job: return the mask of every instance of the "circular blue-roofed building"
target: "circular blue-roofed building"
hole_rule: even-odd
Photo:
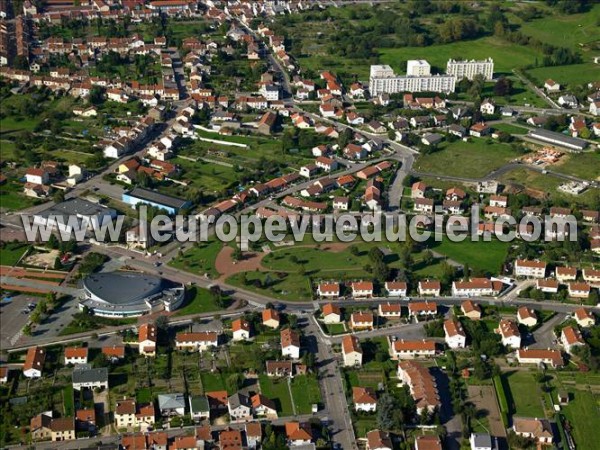
[[[84,298],[80,300],[79,307],[81,311],[85,306],[96,315],[115,318],[134,317],[160,311],[172,311],[180,307],[184,300],[185,294],[184,285],[159,277],[147,274],[135,272],[122,272],[95,273],[85,278],[83,282]]]

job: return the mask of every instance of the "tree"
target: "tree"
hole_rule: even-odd
[[[511,94],[512,88],[512,81],[508,78],[501,76],[495,84],[493,89],[496,96],[506,96]]]
[[[352,245],[349,247],[349,251],[352,256],[358,256],[360,252],[359,251],[358,247],[356,245]]]
[[[65,193],[62,189],[58,189],[53,195],[52,200],[53,198],[54,203],[61,203],[65,201]]]
[[[377,424],[379,428],[385,431],[389,431],[398,429],[400,424],[396,423],[396,418],[394,412],[397,406],[396,403],[391,395],[386,393],[381,396],[377,402]]]
[[[243,387],[244,379],[243,375],[240,373],[234,373],[230,375],[226,378],[226,383],[228,390],[236,392]]]
[[[157,329],[158,330],[162,331],[166,331],[168,328],[168,320],[166,316],[162,315],[156,318],[154,324]]]

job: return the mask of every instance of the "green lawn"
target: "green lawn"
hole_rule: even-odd
[[[241,173],[236,171],[232,168],[217,164],[201,161],[195,162],[179,157],[173,159],[173,163],[178,165],[182,168],[183,172],[182,178],[191,181],[190,186],[204,191],[215,192],[220,192],[224,189],[236,184],[241,178]]]
[[[569,153],[563,156],[564,162],[554,165],[551,170],[575,176],[581,178],[591,180],[600,180],[600,153],[596,152],[594,153],[583,153],[579,154]]]
[[[600,5],[596,5],[591,11],[581,14],[561,14],[557,12],[550,16],[523,23],[521,25],[520,31],[545,43],[574,49],[579,47],[583,44],[588,44],[600,40],[600,29],[598,26],[598,17],[600,17]]]
[[[208,289],[195,286],[187,290],[186,295],[186,300],[183,307],[182,307],[176,311],[175,316],[180,316],[192,314],[208,313],[209,312],[218,311],[226,308],[228,301],[224,299],[225,303],[223,305],[219,305],[215,302]]]
[[[293,378],[291,385],[292,394],[297,414],[310,414],[312,411],[312,405],[322,403],[321,393],[317,379],[314,375],[300,375]]]
[[[597,80],[600,75],[600,69],[599,65],[592,62],[586,62],[586,63],[563,66],[540,67],[526,71],[537,81],[537,86],[543,86],[545,80],[550,78],[557,82],[563,86],[571,88],[575,86],[589,83]],[[593,55],[585,55],[589,58]]]
[[[510,134],[514,134],[523,135],[528,133],[528,128],[509,124],[505,123],[498,123],[500,124],[495,124],[491,127],[495,130],[502,131]]]
[[[272,272],[258,272],[254,271],[243,274],[234,274],[226,279],[226,283],[254,292],[282,300],[295,301],[303,301],[310,300],[312,296],[309,277],[298,273]],[[331,273],[332,277],[342,275],[339,273]],[[246,278],[246,283],[244,283],[244,275]]]
[[[354,426],[355,432],[357,437],[361,438],[365,438],[368,432],[377,428],[377,422],[376,417],[361,416],[361,417],[354,421]]]
[[[442,254],[462,264],[468,264],[474,270],[479,270],[496,274],[498,273],[510,247],[510,243],[497,240],[493,240],[489,242],[479,241],[471,241],[468,236],[463,242],[453,242],[446,238],[439,242],[429,241],[429,247],[434,251]]]
[[[345,333],[347,331],[344,325],[345,324],[339,323],[341,324],[324,324],[327,333],[331,335],[336,335]]]
[[[598,412],[600,408],[600,400],[598,396],[586,391],[578,390],[572,390],[573,398],[568,405],[563,407],[563,412],[571,424],[573,436],[578,449],[596,449],[600,440],[600,423],[598,419]]]
[[[469,142],[457,141],[444,145],[440,145],[440,149],[434,153],[420,156],[415,163],[414,170],[421,172],[470,178],[481,178],[520,155],[507,144],[497,143],[485,138],[471,138]],[[470,162],[465,165],[465,161]]]
[[[398,73],[406,73],[405,61],[411,59],[425,59],[431,64],[445,70],[449,58],[458,59],[484,59],[490,57],[494,58],[494,74],[511,72],[513,68],[534,64],[536,56],[541,60],[541,53],[530,47],[523,46],[505,41],[497,37],[486,37],[473,40],[457,42],[447,44],[433,45],[426,47],[405,47],[380,49],[380,63],[391,65]]]
[[[21,243],[7,243],[4,247],[0,249],[0,265],[9,266],[14,266],[22,256],[29,247],[29,245]]]
[[[505,378],[505,386],[508,386],[510,391],[507,394],[509,405],[514,415],[522,417],[535,417],[542,418],[546,416],[542,404],[542,393],[534,378],[533,372],[517,371],[504,373],[502,376]]]
[[[321,248],[299,246],[273,251],[263,258],[262,263],[264,267],[274,270],[289,271],[296,271],[303,266],[308,270],[316,272],[319,271],[324,277],[327,270],[362,270],[362,268],[367,262],[367,252],[363,252],[356,256],[352,255],[347,248],[341,252],[326,251],[327,244],[323,244]],[[295,257],[298,262],[291,262]]]
[[[277,408],[278,414],[281,416],[288,416],[293,415],[293,410],[292,403],[286,378],[278,379],[269,378],[267,375],[260,375],[259,378],[261,393],[274,402]]]
[[[140,388],[136,390],[136,401],[141,404],[148,403],[152,402],[153,400],[152,392],[150,388]]]
[[[168,264],[176,268],[201,275],[207,273],[213,278],[218,277],[218,273],[215,268],[215,261],[224,244],[216,240],[206,242],[200,242],[198,245],[191,248],[184,254],[173,259]]]
[[[538,191],[540,196],[547,196],[551,202],[561,201],[565,201],[574,205],[576,204],[588,207],[592,206],[596,204],[597,190],[588,190],[582,194],[575,196],[563,193],[556,189],[566,181],[546,173],[546,175],[523,168],[518,168],[504,174],[500,177],[499,181],[506,183],[513,183],[531,189]],[[561,171],[560,165],[552,168],[552,170]],[[587,169],[581,165],[580,168],[587,173]],[[571,157],[575,158],[584,155],[574,155]],[[592,166],[590,170],[595,169]],[[567,167],[570,166],[566,163]]]
[[[63,398],[64,416],[73,416],[75,412],[74,409],[74,390],[72,384],[67,384],[63,390]]]
[[[204,393],[209,392],[226,390],[226,384],[224,380],[222,375],[218,373],[205,372],[201,372],[201,377],[202,385]]]

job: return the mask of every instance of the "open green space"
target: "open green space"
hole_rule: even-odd
[[[563,156],[563,161],[551,167],[552,171],[568,174],[584,179],[591,180],[600,180],[600,152],[596,152],[592,153],[583,153],[577,154],[573,153],[569,153]]]
[[[152,392],[150,388],[141,388],[136,390],[136,401],[141,404],[148,403],[152,402],[153,400]]]
[[[508,402],[513,414],[520,417],[533,417],[544,418],[545,416],[542,397],[542,393],[534,377],[534,373],[526,371],[503,372],[502,376],[505,381],[504,385],[508,386],[509,392],[507,392]]]
[[[592,62],[562,66],[540,67],[528,70],[527,73],[536,80],[538,86],[543,86],[545,80],[552,79],[563,86],[570,88],[575,86],[589,83],[597,80],[600,75],[600,67]]]
[[[428,241],[429,247],[434,251],[462,264],[468,264],[474,270],[478,270],[494,274],[498,273],[510,247],[510,243],[501,241],[494,239],[489,242],[479,241],[472,241],[468,238],[461,242],[453,242],[446,238],[440,242]]]
[[[219,391],[226,390],[226,384],[223,375],[217,372],[213,373],[204,371],[200,373],[203,390],[205,393],[208,392]]]
[[[519,153],[512,149],[510,145],[495,142],[485,138],[472,138],[467,142],[459,141],[441,144],[436,152],[420,156],[417,160],[414,167],[417,171],[421,172],[469,178],[481,178],[519,156]]]
[[[171,161],[175,164],[179,165],[183,171],[183,179],[191,181],[188,186],[205,191],[214,192],[218,193],[237,184],[242,176],[240,172],[231,167],[224,166],[219,164],[201,161],[192,161],[180,157],[176,157]]]
[[[527,22],[523,22],[520,27],[520,31],[543,42],[558,46],[574,48],[600,41],[600,27],[598,27],[598,17],[600,17],[600,5],[594,5],[589,12],[581,14],[561,14],[557,12],[549,16]]]
[[[297,414],[310,414],[312,411],[312,405],[322,403],[321,392],[319,386],[318,381],[314,375],[298,375],[291,380],[291,390]]]
[[[338,324],[323,324],[327,333],[330,335],[336,335],[346,333],[347,331],[344,325],[345,324],[340,323]]]
[[[261,393],[274,402],[276,406],[279,416],[288,416],[293,415],[294,411],[293,412],[292,400],[290,396],[290,392],[288,387],[287,378],[270,378],[265,375],[260,375],[259,378]]]
[[[598,411],[600,407],[600,395],[580,390],[572,390],[572,400],[562,410],[571,425],[573,437],[578,448],[585,449],[590,449],[597,448],[598,442],[600,442],[600,430],[598,418]]]
[[[10,266],[14,266],[27,250],[29,247],[29,245],[21,243],[6,243],[0,250],[0,265]],[[0,196],[0,198],[0,204],[2,201]]]
[[[216,240],[212,240],[207,242],[201,242],[191,248],[182,255],[178,256],[169,262],[169,265],[175,268],[200,275],[208,274],[213,278],[217,277],[218,273],[215,268],[215,263],[217,256],[223,247],[223,243]]]
[[[226,279],[226,283],[263,295],[267,295],[276,299],[292,301],[302,301],[311,299],[312,295],[309,277],[305,274],[297,273],[275,272],[264,272],[254,271],[235,274]],[[332,272],[330,277],[341,276],[341,274]],[[364,272],[359,273],[364,276]]]
[[[528,128],[509,124],[505,123],[497,123],[499,124],[494,124],[492,127],[494,130],[501,131],[511,134],[514,134],[523,135],[528,133]]]
[[[176,311],[175,316],[181,316],[193,314],[207,313],[220,310],[225,308],[229,302],[227,299],[223,299],[223,304],[218,304],[215,300],[215,298],[211,295],[209,290],[198,286],[194,286],[186,291],[186,299],[184,305]]]
[[[406,61],[412,59],[426,59],[430,64],[445,70],[448,59],[473,59],[480,60],[490,57],[494,59],[494,74],[511,72],[513,68],[526,66],[535,63],[535,57],[542,58],[541,53],[532,48],[508,42],[498,37],[491,36],[467,41],[462,41],[445,44],[439,44],[423,47],[386,48],[380,50],[380,59],[382,63],[391,65],[397,73],[406,73]]]

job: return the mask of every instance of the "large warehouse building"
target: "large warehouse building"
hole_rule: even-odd
[[[84,295],[79,304],[80,309],[86,307],[96,315],[115,318],[134,317],[158,311],[172,311],[180,307],[184,300],[185,290],[183,284],[174,282],[158,277],[146,274],[134,272],[108,272],[92,274],[83,280]]]

